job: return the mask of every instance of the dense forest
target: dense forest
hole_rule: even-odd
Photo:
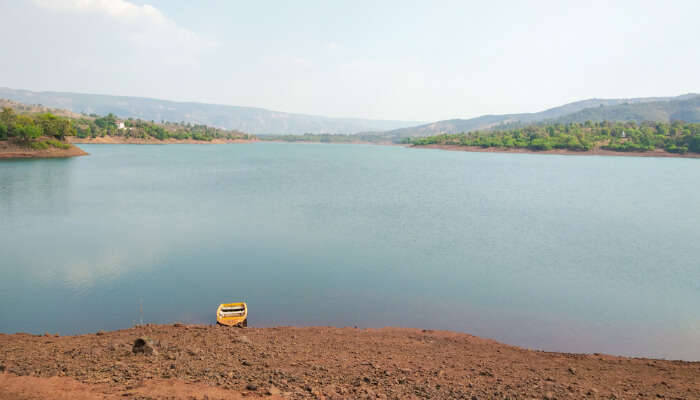
[[[0,140],[11,140],[19,144],[38,150],[50,147],[67,148],[71,146],[64,141],[67,136],[75,136],[79,138],[91,138],[109,136],[146,139],[151,138],[162,140],[170,139],[185,140],[189,139],[205,141],[210,141],[216,139],[251,139],[249,135],[236,131],[224,130],[203,125],[195,125],[187,123],[158,123],[134,119],[119,120],[112,114],[101,116],[94,115],[73,117],[59,116],[47,111],[36,113],[17,113],[13,107],[3,107],[0,113]]]
[[[594,122],[588,121],[583,123],[551,124],[530,125],[522,127],[454,134],[444,134],[419,138],[409,138],[404,141],[418,146],[425,145],[448,145],[506,148],[522,148],[538,151],[561,149],[573,151],[588,151],[595,148],[623,152],[642,152],[660,149],[673,153],[684,154],[689,152],[700,153],[700,123],[687,123],[676,121],[670,123],[656,122]]]

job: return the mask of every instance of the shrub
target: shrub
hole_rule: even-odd
[[[672,144],[665,147],[665,151],[669,152],[670,153],[682,154],[686,154],[688,149],[684,146],[677,146],[674,144]]]
[[[696,135],[689,139],[689,141],[688,150],[695,153],[700,153],[700,135]]]
[[[37,150],[44,150],[49,148],[49,144],[45,142],[37,141],[39,142],[30,142],[29,145],[32,149]]]
[[[62,142],[58,140],[54,139],[52,139],[45,142],[51,145],[51,146],[62,149],[68,149],[72,146],[68,143]]]

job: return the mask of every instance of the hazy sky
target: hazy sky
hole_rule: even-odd
[[[0,0],[0,86],[34,90],[50,90],[129,95],[257,107],[283,111],[334,116],[428,121],[493,113],[530,112],[585,98],[663,96],[700,91],[700,1],[421,1],[278,1]]]

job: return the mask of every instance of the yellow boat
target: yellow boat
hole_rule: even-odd
[[[247,314],[248,312],[246,303],[241,302],[239,303],[228,303],[220,304],[217,310],[217,322],[222,325],[231,326],[240,326],[244,327],[247,326]]]

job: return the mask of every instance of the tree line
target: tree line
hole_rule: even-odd
[[[575,151],[589,151],[595,148],[624,152],[642,152],[660,149],[673,153],[684,154],[689,152],[700,153],[700,123],[688,123],[679,121],[667,122],[594,122],[589,121],[582,123],[572,123],[536,124],[519,127],[453,134],[443,134],[418,138],[407,138],[404,142],[416,145],[447,145],[506,148],[520,148],[541,151],[560,149]]]
[[[81,138],[93,138],[105,136],[113,136],[117,137],[166,140],[166,139],[211,141],[215,139],[251,139],[252,136],[236,130],[226,130],[205,125],[182,122],[178,123],[162,121],[160,123],[130,118],[122,120],[124,127],[120,128],[117,124],[118,118],[111,113],[104,116],[91,115],[87,117],[80,118],[75,121],[76,129],[76,137]]]

